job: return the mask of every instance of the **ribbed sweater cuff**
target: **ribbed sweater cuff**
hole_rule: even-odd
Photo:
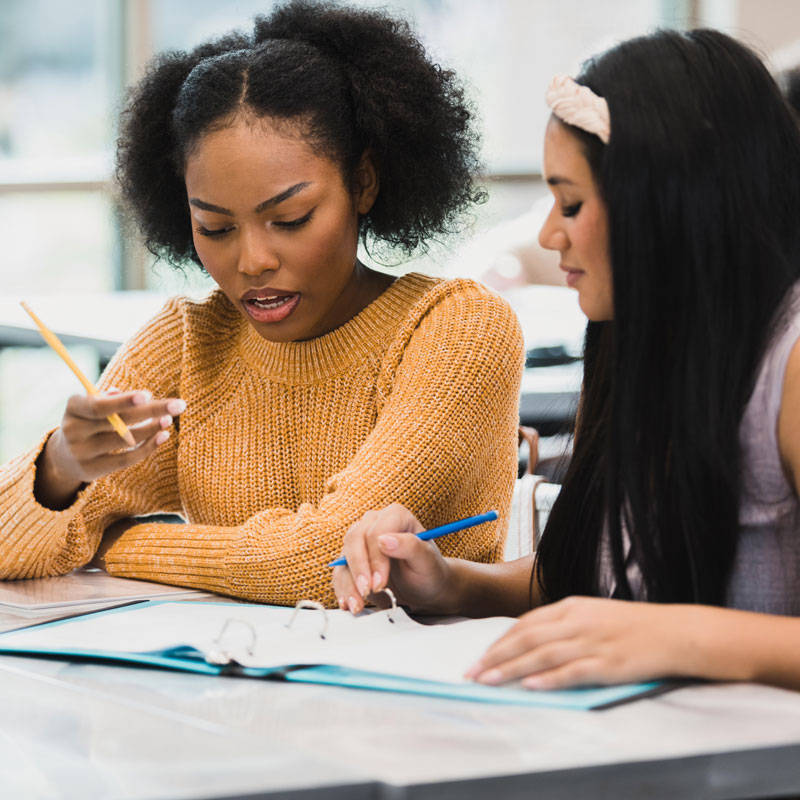
[[[105,556],[107,572],[112,575],[191,587],[221,594],[230,594],[226,565],[228,553],[240,534],[238,528],[159,523],[145,523],[129,528],[108,551]]]
[[[0,529],[3,539],[2,550],[5,555],[1,569],[2,577],[19,577],[28,576],[20,571],[24,564],[37,564],[46,567],[63,546],[69,524],[81,509],[85,501],[87,486],[83,489],[69,507],[58,511],[47,508],[39,504],[34,495],[34,485],[36,473],[36,462],[49,437],[51,433],[47,433],[33,450],[3,466],[1,470],[4,488],[0,498]]]

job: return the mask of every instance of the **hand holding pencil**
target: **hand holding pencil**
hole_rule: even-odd
[[[100,393],[82,372],[58,339],[23,302],[25,309],[33,319],[45,340],[67,364],[87,391],[87,396],[75,395],[70,397],[60,426],[49,438],[38,463],[34,490],[38,501],[47,507],[58,509],[68,506],[81,486],[105,475],[130,466],[146,458],[168,439],[173,418],[185,410],[185,402],[177,398],[153,399],[148,391],[137,391]]]
[[[497,512],[489,512],[426,531],[411,511],[396,503],[382,509],[368,512],[347,531],[342,544],[342,554],[346,562],[343,566],[337,561],[333,573],[333,585],[340,608],[356,613],[362,611],[369,596],[389,586],[399,603],[415,609],[438,614],[457,613],[460,601],[457,596],[460,586],[451,559],[444,558],[432,539],[497,519]],[[373,599],[377,604],[383,597],[377,594]]]

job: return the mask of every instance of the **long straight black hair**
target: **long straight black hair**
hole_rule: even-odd
[[[628,532],[647,600],[723,604],[737,544],[740,483],[739,426],[775,316],[793,283],[800,278],[800,132],[773,79],[754,52],[713,29],[687,32],[662,31],[623,43],[587,63],[577,80],[608,101],[612,131],[607,147],[589,133],[567,126],[580,140],[607,209],[614,309],[613,322],[589,323],[586,336],[584,385],[572,461],[538,549],[535,576],[547,600],[598,592],[599,547],[603,529],[607,529],[619,597],[631,598],[623,557],[623,528]]]

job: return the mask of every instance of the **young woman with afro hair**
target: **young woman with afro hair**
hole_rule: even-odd
[[[442,547],[452,556],[489,562],[500,558],[516,465],[517,405],[523,346],[516,318],[503,301],[476,283],[408,274],[398,278],[367,268],[357,257],[358,243],[410,255],[456,229],[463,214],[483,194],[472,181],[479,164],[472,115],[455,75],[432,62],[407,24],[383,12],[307,1],[287,3],[257,20],[251,34],[233,33],[189,51],[157,55],[128,98],[121,117],[117,172],[123,197],[151,252],[179,267],[194,261],[219,284],[204,301],[175,298],[116,354],[102,377],[100,397],[71,397],[60,426],[0,472],[0,578],[13,579],[62,574],[94,560],[115,575],[170,583],[263,602],[289,605],[304,597],[334,605],[328,563],[339,555],[345,531],[369,510],[400,501],[429,526],[496,508],[501,519],[448,538]],[[106,419],[115,412],[130,426],[138,445],[126,450]],[[187,524],[131,519],[162,512],[181,514]]]

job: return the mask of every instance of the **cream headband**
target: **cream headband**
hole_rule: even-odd
[[[552,80],[545,96],[548,105],[557,117],[567,123],[597,136],[604,144],[608,144],[610,136],[610,116],[607,102],[587,87],[578,84],[572,78],[562,75],[557,75]]]

